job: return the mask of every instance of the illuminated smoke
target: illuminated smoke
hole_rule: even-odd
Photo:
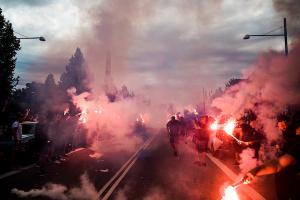
[[[276,126],[276,120],[279,113],[285,112],[289,105],[299,105],[300,99],[300,59],[299,61],[300,45],[296,41],[293,45],[288,57],[285,56],[281,53],[270,52],[261,55],[255,65],[245,72],[243,76],[244,81],[241,82],[227,89],[223,95],[213,100],[212,105],[213,106],[221,110],[223,114],[227,114],[232,115],[236,118],[243,116],[244,111],[250,109],[256,113],[257,117],[257,121],[261,126],[267,140],[267,144],[262,145],[259,158],[261,160],[268,160],[274,158],[275,154],[275,149],[271,147],[272,141],[282,139],[279,129]],[[254,151],[248,148],[240,154],[240,168],[242,172],[246,172],[257,165],[259,161],[254,158]]]
[[[69,189],[65,186],[60,184],[50,183],[48,183],[40,189],[32,189],[28,191],[19,190],[15,188],[13,188],[11,192],[22,198],[33,197],[37,197],[42,196],[57,200],[67,200],[71,199],[78,200],[94,200],[98,199],[98,194],[94,186],[90,181],[87,174],[85,172],[80,178],[80,187],[74,187]]]
[[[115,102],[109,102],[106,95],[102,94],[98,95],[86,92],[76,96],[76,90],[73,88],[68,90],[68,94],[70,95],[75,106],[81,110],[79,121],[87,130],[87,137],[90,148],[96,152],[90,156],[93,157],[98,158],[106,152],[115,152],[121,150],[129,152],[133,151],[143,142],[143,138],[140,132],[135,132],[135,127],[140,121],[149,129],[148,134],[153,134],[157,133],[157,130],[164,126],[168,118],[166,106],[154,104],[140,97],[137,97],[125,99]]]
[[[59,184],[48,183],[40,189],[32,189],[28,191],[19,190],[15,188],[13,188],[11,192],[17,195],[22,198],[31,197],[44,196],[48,197],[52,199],[67,200],[67,195],[66,197],[65,193],[67,190],[66,186]]]
[[[300,62],[298,58],[300,51],[299,43],[295,43],[292,50],[290,52],[288,57],[286,57],[282,54],[272,52],[261,55],[256,64],[248,70],[244,72],[244,78],[245,80],[231,87],[225,91],[224,95],[213,100],[212,105],[213,106],[221,110],[223,114],[230,114],[237,118],[241,117],[246,109],[252,109],[257,115],[257,121],[263,125],[263,129],[269,141],[277,139],[280,137],[279,131],[276,127],[276,118],[277,114],[283,112],[288,105],[297,105],[300,101],[300,71],[299,66]]]
[[[254,156],[256,151],[250,148],[246,148],[248,149],[244,149],[240,155],[239,168],[240,166],[241,173],[245,173],[249,171],[251,169],[257,166],[258,162],[256,158]]]

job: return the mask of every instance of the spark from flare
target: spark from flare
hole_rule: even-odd
[[[239,197],[234,187],[230,186],[228,186],[225,190],[223,196],[221,200],[239,200]]]

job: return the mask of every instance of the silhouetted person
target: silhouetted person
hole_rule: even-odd
[[[175,116],[172,116],[170,121],[166,125],[169,136],[169,140],[175,156],[178,156],[178,148],[180,133],[181,129],[181,125],[179,121],[175,119]]]
[[[194,125],[195,127],[195,131],[193,137],[193,141],[195,145],[196,157],[195,161],[194,163],[199,165],[202,166],[206,166],[205,157],[206,157],[206,153],[208,149],[209,137],[210,130],[209,123],[209,119],[207,115],[200,117],[200,121],[195,121]]]
[[[185,117],[180,116],[178,121],[180,122],[180,127],[181,127],[180,131],[180,135],[183,139],[185,142],[186,144],[187,142],[187,136],[188,138],[187,129],[187,124],[184,118]]]
[[[25,114],[19,113],[17,115],[16,119],[13,123],[11,127],[12,138],[13,140],[13,144],[11,160],[12,167],[17,167],[16,164],[16,158],[18,154],[21,150],[22,136],[22,126],[21,124],[28,115],[28,114],[30,110],[28,109],[27,109]]]
[[[293,200],[300,199],[299,190],[299,176],[297,175],[300,171],[300,123],[299,121],[292,125],[294,131],[290,132],[293,133],[293,141],[287,142],[285,145],[285,149],[282,155],[278,158],[270,161],[251,170],[245,175],[243,179],[245,183],[249,183],[253,180],[255,176],[263,176],[271,174],[276,174],[276,185],[277,199],[282,200],[288,200],[292,199]]]

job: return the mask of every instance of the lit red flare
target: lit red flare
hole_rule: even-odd
[[[225,190],[223,196],[221,200],[239,200],[239,197],[234,187],[230,186],[228,186]]]
[[[224,126],[223,129],[227,134],[233,136],[233,132],[236,125],[236,120],[234,119],[229,119]]]
[[[211,124],[210,128],[213,130],[217,130],[219,125],[218,126],[218,122],[216,121],[212,124]]]

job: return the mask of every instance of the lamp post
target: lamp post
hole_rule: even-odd
[[[250,37],[263,36],[284,36],[285,46],[285,55],[288,56],[288,50],[287,35],[287,27],[286,18],[283,19],[283,23],[284,27],[283,25],[284,32],[281,34],[247,34],[242,38],[246,40],[246,39],[250,39]]]
[[[20,40],[23,39],[37,39],[41,41],[45,41],[47,40],[43,37],[23,37],[19,38],[16,38]]]

